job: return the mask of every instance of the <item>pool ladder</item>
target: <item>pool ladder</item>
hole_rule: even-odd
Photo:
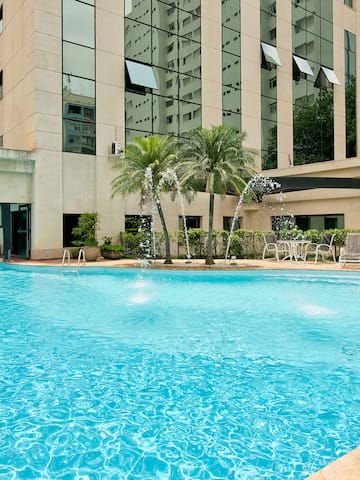
[[[79,273],[79,269],[80,265],[85,266],[86,261],[85,252],[83,248],[80,248],[78,255],[77,262],[75,265],[71,264],[71,260],[70,251],[67,249],[64,250],[62,260],[61,269],[61,273],[64,273],[64,269],[66,266],[66,271],[68,272]]]

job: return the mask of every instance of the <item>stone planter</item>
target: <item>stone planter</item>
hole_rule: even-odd
[[[83,248],[85,252],[85,257],[86,261],[96,261],[97,259],[100,255],[100,248],[96,246],[84,246]]]
[[[120,259],[124,257],[124,252],[120,251],[112,250],[102,250],[101,253],[104,258],[109,259]]]

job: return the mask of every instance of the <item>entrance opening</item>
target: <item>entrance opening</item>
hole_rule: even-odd
[[[30,258],[31,240],[31,204],[1,204],[1,211],[0,226],[2,230],[0,240],[2,253],[4,260],[9,260],[11,255],[15,255],[26,258]]]

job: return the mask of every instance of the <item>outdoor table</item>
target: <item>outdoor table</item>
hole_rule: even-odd
[[[283,258],[283,260],[287,260],[287,259],[291,261],[294,260],[296,261],[301,260],[305,261],[305,254],[304,249],[305,245],[310,243],[310,241],[306,240],[280,240],[276,243],[281,243],[287,245],[289,250],[289,254]]]

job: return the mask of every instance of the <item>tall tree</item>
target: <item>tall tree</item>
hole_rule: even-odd
[[[119,174],[111,183],[113,196],[119,193],[124,195],[139,192],[140,194],[140,202],[143,202],[149,192],[156,205],[163,231],[165,243],[165,264],[171,264],[172,262],[170,247],[170,240],[160,199],[160,193],[169,189],[168,183],[164,182],[163,176],[171,163],[174,162],[177,152],[177,140],[169,136],[160,136],[155,135],[147,137],[136,137],[133,142],[128,143],[123,154],[119,155],[115,158],[114,168],[119,169]],[[148,181],[147,174],[151,170],[151,182]]]
[[[199,128],[187,133],[182,140],[180,146],[179,161],[176,167],[183,185],[198,191],[204,191],[209,193],[209,214],[208,235],[205,264],[210,265],[214,264],[213,255],[213,231],[215,194],[224,195],[228,193],[239,194],[248,181],[254,174],[254,162],[256,151],[242,146],[247,134],[238,131],[234,128],[227,128],[221,125],[208,128]]]

